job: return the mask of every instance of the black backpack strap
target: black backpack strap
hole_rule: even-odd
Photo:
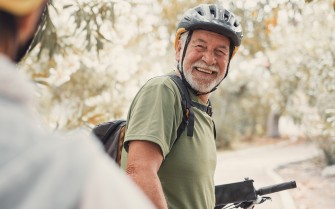
[[[191,107],[192,107],[192,101],[189,93],[187,89],[183,84],[181,79],[176,75],[169,75],[169,76],[174,82],[177,86],[180,92],[182,99],[182,103],[181,101],[183,113],[183,119],[177,131],[177,136],[176,140],[178,139],[187,126],[187,135],[191,137],[193,136],[194,122],[194,113]]]
[[[201,111],[205,112],[210,116],[212,116],[213,112],[212,113],[212,108],[210,100],[209,99],[209,104],[208,106],[204,105],[201,104],[196,102],[192,101],[192,106],[196,107],[198,109],[203,110]]]
[[[180,78],[176,75],[168,75],[174,82],[177,86],[180,92],[182,99],[183,120],[177,130],[177,137],[175,141],[176,142],[187,126],[187,136],[193,137],[194,125],[194,113],[192,107],[195,107],[200,110],[207,113],[210,116],[212,116],[212,108],[210,100],[208,106],[192,101],[189,92],[185,86]],[[214,131],[214,136],[216,139],[216,134],[215,125],[214,123],[214,128],[213,133]]]
[[[125,124],[126,121],[124,120],[115,120],[117,121],[112,121],[114,122],[110,123],[114,125],[110,125],[107,131],[106,130],[106,134],[101,138],[102,143],[104,143],[105,144],[112,133],[113,133],[119,128],[117,127],[123,123]]]

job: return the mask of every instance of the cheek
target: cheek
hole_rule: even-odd
[[[226,70],[227,70],[228,62],[224,61],[220,63],[219,64],[220,72],[221,74],[225,74]]]
[[[202,54],[193,52],[189,52],[191,53],[186,53],[185,60],[184,58],[184,63],[192,64],[202,59]]]
[[[184,58],[183,62],[184,68],[184,70],[189,68],[191,64],[190,65],[191,61],[190,58],[187,54]]]

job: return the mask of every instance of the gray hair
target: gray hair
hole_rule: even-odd
[[[182,56],[185,45],[186,40],[189,33],[189,31],[187,31],[185,32],[180,35],[180,39],[179,39],[181,42],[182,47],[181,50],[180,56]],[[181,64],[180,62],[178,63],[176,63],[176,67]],[[178,66],[180,67],[182,66]],[[178,68],[180,69],[182,68]]]
[[[187,36],[188,36],[189,32],[190,31],[185,31],[187,32],[182,33],[179,40],[182,42],[182,46],[184,46],[181,48],[184,48]]]

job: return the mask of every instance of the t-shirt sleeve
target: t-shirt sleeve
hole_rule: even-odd
[[[172,81],[166,79],[158,78],[148,82],[140,91],[135,98],[131,106],[130,111],[128,114],[128,121],[125,139],[125,149],[127,150],[129,141],[136,140],[144,140],[153,142],[159,145],[162,151],[164,159],[169,152],[177,136],[177,129],[182,119],[182,114],[180,96],[176,89],[178,87],[173,86]]]

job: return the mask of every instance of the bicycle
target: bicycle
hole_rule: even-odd
[[[259,188],[257,191],[253,185],[254,180],[246,178],[244,181],[234,183],[219,185],[215,186],[216,205],[214,209],[227,209],[240,208],[245,209],[254,208],[255,205],[263,203],[268,200],[271,200],[271,197],[263,196],[269,194],[289,189],[297,188],[295,181],[291,181],[273,185]]]

